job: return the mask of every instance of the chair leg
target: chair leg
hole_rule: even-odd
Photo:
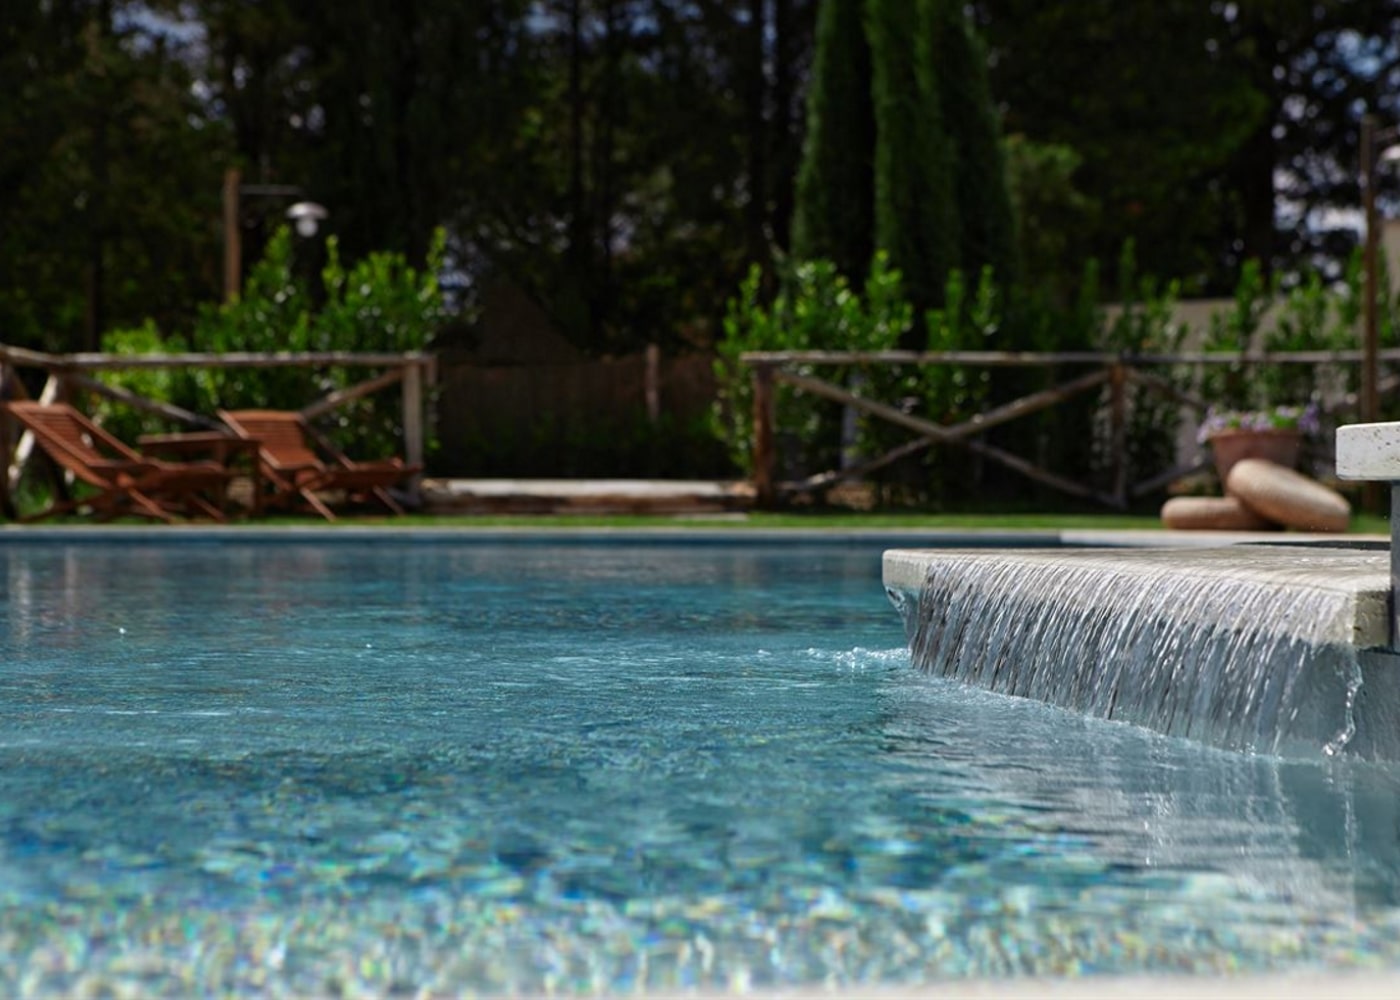
[[[394,499],[387,489],[380,487],[374,487],[372,490],[373,495],[386,507],[394,514],[400,516],[404,515],[405,511],[403,507]]]
[[[91,507],[95,518],[100,521],[106,522],[124,513],[153,518],[168,524],[174,521],[173,515],[147,495],[135,490],[128,489],[118,492],[107,493],[78,502],[75,506],[87,505]]]
[[[149,497],[137,490],[127,490],[126,496],[132,501],[132,507],[140,507],[139,513],[159,519],[168,523],[175,520],[175,515],[170,513]]]
[[[333,516],[318,499],[310,495],[309,491],[299,486],[292,479],[264,466],[260,470],[259,478],[265,481],[268,491],[261,497],[259,505],[263,511],[281,509],[296,510],[298,500],[302,500],[329,520],[335,520]],[[254,489],[258,488],[261,484],[255,482]]]
[[[309,489],[303,488],[298,491],[302,497],[309,505],[329,522],[333,522],[337,520],[336,516],[326,504]]]
[[[160,520],[166,523],[172,523],[174,519],[173,515],[150,497],[138,490],[129,490],[124,494],[130,502],[134,513],[143,514]]]
[[[184,497],[187,514],[196,511],[219,523],[224,523],[228,520],[221,506],[212,503],[196,493],[191,492]]]

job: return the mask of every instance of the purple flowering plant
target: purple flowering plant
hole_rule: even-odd
[[[1305,435],[1313,435],[1320,431],[1319,413],[1315,403],[1305,406],[1281,405],[1255,410],[1226,410],[1213,407],[1209,408],[1197,434],[1198,442],[1204,444],[1217,434],[1242,430],[1296,430]]]

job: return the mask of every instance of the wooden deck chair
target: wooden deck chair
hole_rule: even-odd
[[[220,411],[219,416],[234,433],[260,442],[259,457],[261,477],[272,486],[272,494],[263,502],[272,506],[289,506],[301,500],[327,520],[336,520],[335,515],[318,493],[327,490],[342,490],[350,496],[372,496],[394,514],[404,514],[403,506],[390,494],[389,489],[420,471],[422,466],[406,464],[397,457],[376,461],[353,461],[342,454],[316,433],[303,416],[295,411],[263,410]],[[331,457],[331,461],[323,461],[316,447]]]
[[[88,507],[102,521],[126,513],[172,522],[177,512],[193,515],[201,514],[219,522],[226,520],[220,505],[209,500],[205,494],[215,494],[221,502],[230,472],[217,462],[167,462],[143,456],[67,404],[12,401],[4,404],[4,409],[33,435],[35,443],[62,469],[98,492],[79,498],[60,498],[44,511],[21,519],[29,522]]]

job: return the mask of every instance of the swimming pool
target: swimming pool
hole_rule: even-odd
[[[3,544],[0,561],[0,994],[65,995],[103,989],[170,995],[238,990],[267,994],[624,992],[648,989],[918,983],[970,976],[1400,967],[1400,769],[1345,760],[1290,760],[1234,754],[942,681],[911,670],[899,617],[882,592],[879,545],[235,543]]]

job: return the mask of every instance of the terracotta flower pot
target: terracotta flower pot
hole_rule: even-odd
[[[1222,484],[1226,482],[1230,470],[1237,461],[1246,458],[1263,458],[1290,469],[1297,465],[1301,442],[1301,433],[1296,429],[1239,429],[1219,432],[1211,436],[1209,440],[1218,476]]]

